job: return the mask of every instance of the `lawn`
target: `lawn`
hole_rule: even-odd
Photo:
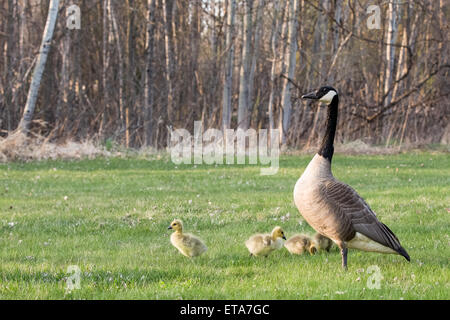
[[[333,172],[336,177],[354,187],[366,200],[381,220],[394,231],[411,257],[410,264],[402,256],[349,251],[349,268],[346,273],[340,268],[341,258],[336,246],[330,252],[315,255],[291,256],[284,248],[265,258],[251,258],[243,242],[254,232],[270,232],[275,225],[282,225],[288,237],[296,233],[314,234],[293,205],[293,186],[313,156],[281,156],[278,174],[261,177],[259,165],[174,165],[167,156],[118,158],[72,161],[50,161],[0,164],[0,299],[450,299],[450,158],[449,154],[418,152],[398,155],[356,156],[334,155]],[[210,249],[202,256],[192,260],[182,256],[169,242],[170,231],[167,227],[174,218],[182,218],[186,230],[203,238]],[[73,265],[79,272],[79,289],[68,290],[68,280],[77,278],[78,272],[70,272]]]

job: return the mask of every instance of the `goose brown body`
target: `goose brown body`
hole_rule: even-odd
[[[317,100],[328,103],[326,131],[319,150],[296,183],[294,190],[294,201],[298,209],[307,222],[319,233],[333,240],[341,250],[343,268],[347,268],[347,248],[384,253],[392,253],[402,255],[410,262],[409,256],[395,235],[386,225],[379,221],[376,215],[362,197],[350,186],[337,180],[332,174],[331,163],[334,150],[333,144],[337,124],[338,106],[339,101],[337,92],[334,88],[325,86],[314,92],[303,96],[302,98]]]

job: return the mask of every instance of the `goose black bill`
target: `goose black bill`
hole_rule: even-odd
[[[317,92],[313,92],[309,93],[304,95],[303,94],[301,98],[304,99],[315,99],[313,100],[319,99],[319,98],[316,93]]]

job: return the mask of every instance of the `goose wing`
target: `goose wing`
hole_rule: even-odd
[[[392,231],[384,224],[377,219],[376,215],[364,200],[353,188],[346,184],[336,180],[331,180],[324,184],[322,189],[322,193],[329,207],[342,218],[349,228],[366,236],[374,241],[391,248],[403,256],[409,261],[409,256],[402,247],[398,239]],[[347,241],[351,239],[344,239]]]

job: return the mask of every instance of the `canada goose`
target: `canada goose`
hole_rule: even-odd
[[[207,248],[203,241],[191,234],[182,233],[183,229],[183,225],[181,220],[175,219],[170,225],[167,229],[172,229],[176,231],[171,234],[170,240],[172,245],[176,247],[182,254],[188,257],[193,257],[198,256],[207,251]]]
[[[302,255],[303,253],[308,252],[312,255],[316,253],[317,250],[315,246],[314,246],[310,237],[302,234],[298,234],[293,236],[286,241],[284,245],[287,250],[292,254]]]
[[[333,144],[337,125],[338,107],[339,98],[336,90],[329,86],[325,86],[316,91],[302,96],[303,99],[311,99],[320,101],[328,104],[325,134],[318,152],[310,162],[301,176],[296,183],[293,194],[296,206],[307,222],[318,232],[333,240],[340,249],[342,258],[342,267],[347,270],[347,253],[349,248],[382,253],[392,253],[402,255],[410,262],[410,256],[401,245],[398,239],[388,227],[379,221],[369,206],[357,193],[353,188],[335,179],[331,171],[331,163],[334,150]]]
[[[245,243],[245,244],[249,251],[251,256],[263,256],[267,257],[272,251],[283,248],[283,241],[282,239],[286,240],[286,238],[282,229],[282,228],[277,226],[273,230],[271,234],[256,234],[250,237]]]
[[[312,246],[316,248],[318,250],[326,250],[328,253],[332,245],[332,240],[324,236],[319,233],[316,233],[312,239],[311,242],[312,242]]]

